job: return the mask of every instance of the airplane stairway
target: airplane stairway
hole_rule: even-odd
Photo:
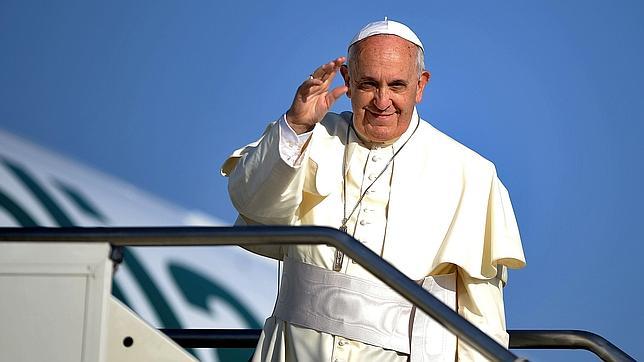
[[[164,329],[159,331],[151,330],[124,307],[114,303],[109,294],[109,246],[183,246],[325,244],[337,248],[450,331],[492,361],[527,361],[503,347],[355,239],[339,230],[325,227],[248,226],[244,227],[74,227],[52,228],[38,227],[16,228],[0,228],[0,247],[12,251],[0,255],[0,275],[5,287],[19,290],[23,281],[44,285],[55,298],[50,298],[69,313],[78,315],[79,328],[68,324],[45,324],[31,316],[40,307],[49,308],[48,301],[28,294],[3,297],[0,310],[19,329],[25,329],[21,322],[28,322],[39,331],[41,340],[30,340],[29,344],[42,347],[33,351],[47,353],[46,348],[59,348],[50,340],[64,327],[70,335],[83,338],[66,338],[71,341],[68,349],[88,356],[76,360],[83,361],[140,360],[128,358],[134,349],[142,355],[162,347],[181,354],[181,349],[173,348],[175,344],[185,348],[254,348],[261,330]],[[600,336],[586,331],[542,330],[510,330],[510,349],[587,349],[605,361],[635,361],[628,354]],[[35,273],[45,278],[80,275],[90,282],[100,276],[98,281],[87,284],[71,278],[59,281],[79,300],[68,300],[79,307],[71,308],[65,300],[49,283],[42,284],[36,279],[19,278]],[[69,252],[61,256],[67,265],[47,265],[47,253],[42,250],[59,245]],[[13,340],[17,343],[23,343],[20,339],[16,340],[14,331],[4,326],[0,329],[0,341]],[[33,304],[33,309],[20,312],[22,302]],[[80,264],[74,253],[87,248],[86,254],[79,253],[78,258],[88,259]],[[127,333],[135,328],[141,337],[137,340]],[[40,313],[45,318],[56,318],[57,313]],[[20,351],[14,353],[15,360],[22,361]],[[120,358],[111,359],[104,356],[117,353]],[[30,257],[40,260],[40,264],[29,261]],[[6,351],[0,347],[0,361]],[[93,313],[82,314],[83,307]],[[95,324],[95,328],[83,328],[83,322],[85,327]],[[22,265],[15,260],[23,258]],[[108,335],[111,345],[107,347]]]

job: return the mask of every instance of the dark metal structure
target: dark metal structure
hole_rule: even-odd
[[[325,244],[339,249],[406,299],[422,310],[447,329],[472,346],[489,359],[495,361],[526,361],[506,349],[447,306],[354,238],[338,230],[326,227],[248,226],[242,227],[102,227],[87,228],[77,227],[53,228],[38,227],[30,228],[0,228],[0,241],[25,242],[107,242],[119,246],[197,246],[278,244],[282,245],[301,244]],[[596,348],[597,354],[609,361],[633,361],[628,355],[600,337],[591,339],[589,332],[584,338],[555,331],[538,331],[543,334],[529,333],[535,331],[519,331],[514,341],[519,348],[536,348],[542,344],[546,348]],[[253,330],[243,330],[235,332],[228,330],[164,330],[186,347],[204,347],[201,343],[220,343],[220,347],[241,347],[256,343],[257,332]],[[561,343],[569,343],[566,347]]]
[[[510,348],[519,349],[581,349],[589,351],[593,353],[604,361],[636,361],[632,357],[604,338],[591,332],[580,330],[508,330],[510,337]]]
[[[590,332],[577,330],[508,330],[510,337],[509,348],[514,349],[582,349],[593,353],[604,361],[636,361],[620,349],[599,335]],[[161,329],[161,331],[183,347],[188,348],[252,348],[256,346],[261,333],[261,329]]]

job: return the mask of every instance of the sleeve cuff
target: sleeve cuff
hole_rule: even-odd
[[[282,160],[292,167],[298,166],[301,162],[302,148],[311,135],[313,131],[310,131],[299,135],[291,128],[286,119],[286,113],[278,120],[279,128],[279,153]]]

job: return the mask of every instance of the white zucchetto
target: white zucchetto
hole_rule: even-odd
[[[370,23],[363,27],[354,37],[349,44],[349,47],[358,42],[366,38],[371,36],[383,34],[396,35],[420,47],[424,51],[422,43],[416,34],[407,26],[396,21],[388,20],[386,16],[384,20],[383,20]]]

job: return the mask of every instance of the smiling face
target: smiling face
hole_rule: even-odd
[[[421,101],[424,88],[430,77],[429,72],[423,70],[419,75],[417,63],[417,46],[395,35],[375,35],[367,38],[353,45],[350,64],[340,70],[349,89],[347,93],[352,102],[353,118],[353,123],[356,130],[361,137],[370,142],[385,142],[395,140],[403,134],[409,126],[415,105]]]

